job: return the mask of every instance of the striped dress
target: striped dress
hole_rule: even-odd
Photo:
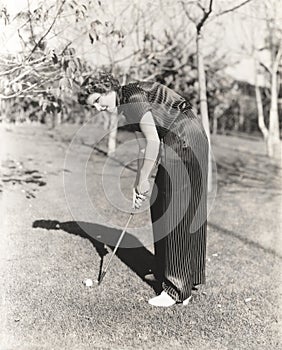
[[[193,285],[205,283],[206,232],[207,228],[207,181],[208,159],[208,141],[200,119],[195,116],[188,101],[167,87],[155,82],[136,82],[121,87],[117,92],[117,100],[118,112],[123,113],[132,131],[141,131],[139,123],[142,117],[146,112],[151,111],[158,134],[162,142],[162,149],[160,161],[154,184],[150,201],[150,209],[153,228],[155,255],[155,275],[162,283],[162,288],[177,302],[181,302],[190,296]]]

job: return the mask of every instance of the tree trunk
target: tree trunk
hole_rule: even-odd
[[[270,157],[275,157],[279,151],[279,142],[280,144],[279,135],[279,126],[278,105],[278,101],[277,78],[277,73],[281,56],[282,51],[282,47],[280,47],[275,59],[272,70],[271,75],[271,103],[269,120],[269,124],[268,147],[268,152]]]
[[[239,116],[238,115],[234,115],[235,122],[234,123],[234,131],[237,132],[239,131]]]
[[[221,134],[225,135],[226,133],[225,128],[226,130],[226,116],[223,116],[221,119],[221,126],[220,130]]]
[[[243,128],[244,123],[245,119],[245,117],[243,113],[242,113],[240,109],[239,116],[239,130],[242,130]]]
[[[110,122],[109,131],[110,129],[108,140],[108,155],[115,153],[116,147],[117,130],[118,122],[118,117],[117,113],[111,113],[110,118]]]
[[[2,101],[0,98],[0,120],[5,121],[5,123],[8,119],[8,100],[5,101],[4,98]]]
[[[58,112],[56,112],[57,118],[57,125],[60,125],[62,122],[62,112],[60,111]]]
[[[256,84],[255,88],[256,98],[257,107],[258,113],[258,125],[263,135],[264,140],[266,145],[266,151],[268,156],[272,156],[272,147],[270,143],[269,142],[269,132],[266,127],[265,124],[264,119],[264,115],[262,102],[260,90],[258,85]]]
[[[203,57],[202,48],[202,38],[201,33],[197,33],[197,66],[198,72],[199,90],[200,110],[203,126],[207,135],[209,143],[209,150],[210,148],[210,132],[208,112],[207,96],[206,87],[206,78],[205,74]],[[212,191],[212,166],[211,151],[210,149],[208,160],[208,192]]]
[[[266,141],[268,138],[268,131],[265,125],[264,119],[264,115],[262,101],[260,89],[258,85],[256,83],[255,88],[256,100],[258,116],[258,125],[263,135],[264,140]]]
[[[51,121],[51,129],[54,129],[56,125],[56,113],[55,115],[56,112],[52,113],[50,113]]]
[[[257,108],[258,118],[258,124],[259,128],[263,135],[263,137],[267,145],[269,133],[266,127],[264,119],[264,115],[263,106],[262,102],[261,93],[258,83],[258,63],[256,57],[254,60],[254,64],[255,88],[255,92]]]
[[[212,134],[215,135],[217,134],[218,120],[218,116],[217,118],[216,114],[214,114],[213,119],[213,127]]]

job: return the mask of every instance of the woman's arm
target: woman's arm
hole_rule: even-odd
[[[138,192],[142,193],[148,191],[150,186],[149,185],[148,180],[156,162],[158,157],[160,145],[160,141],[153,117],[151,112],[149,110],[142,118],[139,125],[145,140],[145,150],[142,167],[141,165],[139,176],[137,188]]]
[[[134,188],[136,188],[139,182],[140,172],[141,169],[143,164],[145,151],[146,147],[146,141],[142,132],[136,131],[135,132],[135,136],[137,140],[139,146],[139,150],[137,162],[137,174],[134,185]]]

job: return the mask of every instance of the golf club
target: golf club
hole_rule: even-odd
[[[123,230],[112,253],[110,258],[106,266],[104,272],[103,270],[101,274],[96,281],[97,284],[100,285],[102,281],[105,276],[107,271],[114,256],[124,236],[126,232],[126,230],[134,214],[135,213],[131,213]]]

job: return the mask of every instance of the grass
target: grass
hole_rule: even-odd
[[[278,349],[281,342],[279,331],[281,292],[281,187],[279,183],[280,169],[277,163],[268,160],[263,154],[263,143],[258,140],[247,140],[230,136],[216,136],[213,140],[213,148],[218,167],[218,190],[214,206],[209,218],[207,265],[207,284],[201,286],[188,307],[178,305],[168,309],[153,308],[146,302],[155,292],[141,277],[143,267],[152,257],[151,233],[147,213],[139,215],[130,227],[125,242],[135,242],[138,247],[133,251],[123,248],[119,252],[101,285],[87,288],[81,284],[84,278],[97,278],[101,255],[106,253],[97,242],[87,238],[76,224],[66,205],[62,178],[66,170],[64,159],[68,145],[75,131],[75,126],[64,126],[49,132],[44,126],[16,126],[8,131],[1,127],[1,137],[6,143],[6,151],[2,158],[2,173],[11,176],[17,175],[22,181],[14,184],[5,181],[1,195],[3,213],[1,273],[2,287],[0,350],[65,349],[220,349]],[[99,180],[105,158],[100,152],[93,152],[86,170],[90,178],[87,183],[90,197],[98,199],[99,210],[106,218],[102,224],[93,216],[78,188],[73,184],[73,215],[86,222],[93,238],[102,232],[115,239],[127,216],[110,207],[103,197]],[[88,152],[87,145],[78,147],[71,175],[82,168]],[[124,195],[130,197],[129,183],[133,182],[135,174],[131,169],[126,169],[121,178]],[[32,182],[25,182],[27,170],[34,170],[46,183],[45,187]],[[83,135],[86,143],[92,143],[98,133]],[[120,144],[129,135],[122,131],[119,135]],[[145,229],[134,232],[134,225]],[[125,160],[134,150],[129,148]],[[9,160],[15,162],[15,168],[11,167]],[[35,197],[26,198],[31,191]],[[117,228],[106,229],[111,224]]]

